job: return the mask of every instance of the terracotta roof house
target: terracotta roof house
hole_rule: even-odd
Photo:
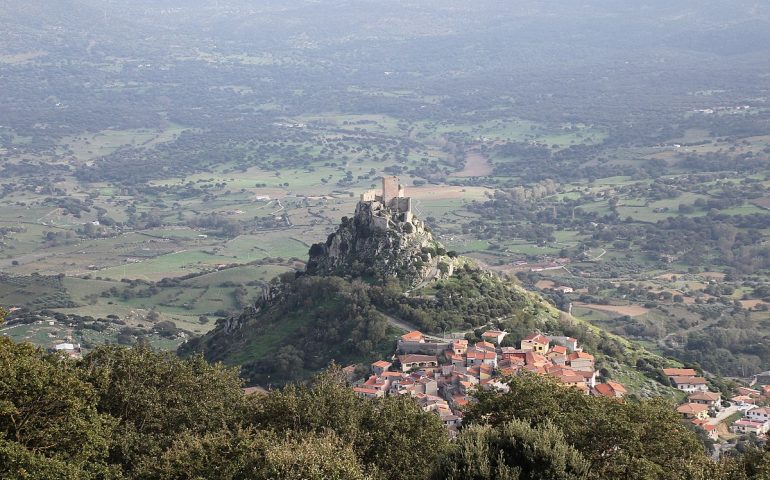
[[[739,395],[731,398],[730,401],[739,405],[740,406],[750,405],[754,405],[756,401],[757,400],[753,397],[748,396],[744,395]]]
[[[414,354],[412,355],[401,355],[398,357],[403,372],[407,372],[413,369],[422,368],[436,368],[438,365],[438,360],[436,356],[428,355],[418,355]]]
[[[525,361],[526,365],[543,366],[550,364],[545,356],[535,353],[534,350],[526,351],[525,357]]]
[[[697,372],[693,369],[685,368],[664,368],[663,371],[666,376],[671,377],[692,377],[697,376]]]
[[[670,379],[677,389],[687,392],[704,391],[704,392],[708,390],[706,379],[702,377],[692,377],[674,376]]]
[[[708,418],[708,407],[704,405],[698,404],[687,403],[681,405],[677,408],[677,412],[683,415],[683,417],[688,419],[697,418],[704,419]]]
[[[426,337],[420,332],[415,330],[407,333],[401,336],[401,340],[408,342],[424,342]]]
[[[495,351],[496,349],[495,345],[489,342],[484,341],[480,341],[475,344],[475,348],[480,348],[488,350],[492,350]]]
[[[736,391],[739,395],[744,395],[749,396],[753,398],[759,397],[761,396],[761,392],[755,389],[744,387],[738,387],[737,386]]]
[[[392,365],[391,363],[383,360],[379,360],[371,364],[371,366],[373,373],[378,374],[378,375],[383,373],[389,369]]]
[[[596,384],[596,379],[597,375],[596,371],[592,370],[575,370],[575,373],[584,377],[586,384],[590,387],[594,387]]]
[[[544,354],[549,350],[550,341],[547,337],[541,334],[537,333],[526,336],[521,342],[521,349],[526,350],[532,350],[538,353]]]
[[[733,431],[744,434],[753,433],[760,435],[767,433],[770,426],[770,422],[762,422],[743,419],[734,422],[733,427]]]
[[[759,407],[757,408],[752,408],[746,412],[746,417],[748,420],[765,422],[770,421],[770,408],[766,407]]]
[[[495,367],[497,364],[497,355],[495,351],[488,350],[480,348],[469,348],[466,354],[466,365],[469,367],[482,364],[486,364]]]
[[[718,440],[718,427],[710,423],[706,420],[700,419],[695,419],[691,422],[705,431],[708,437],[712,440]]]
[[[602,396],[612,398],[622,398],[627,392],[625,388],[622,384],[615,382],[611,382],[596,384],[592,389],[592,393],[596,396]]]
[[[553,345],[550,350],[549,355],[553,353],[553,354],[566,355],[568,354],[568,350],[566,346],[560,345]]]
[[[519,349],[512,347],[502,347],[500,350],[501,354],[501,358],[506,360],[511,359],[517,358],[523,361],[525,360],[527,352],[531,352],[531,350],[525,350]]]
[[[698,391],[688,396],[688,402],[706,405],[710,407],[718,409],[721,408],[721,392]]]
[[[507,332],[496,330],[490,330],[483,333],[482,336],[483,339],[494,343],[498,345],[502,342],[503,338],[507,335]]]
[[[594,370],[594,357],[588,353],[582,352],[574,352],[567,356],[568,363],[573,369],[580,370]]]
[[[551,343],[552,343],[566,347],[570,351],[574,351],[578,350],[577,339],[572,337],[560,336],[550,336],[549,338]]]
[[[461,339],[451,341],[451,349],[455,355],[463,355],[466,353],[468,346],[468,340]]]
[[[589,393],[589,387],[586,385],[585,380],[582,376],[574,373],[565,372],[558,375],[553,376],[561,383],[566,386],[572,386],[584,391],[585,395]]]

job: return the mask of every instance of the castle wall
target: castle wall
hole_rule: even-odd
[[[397,351],[402,353],[409,354],[439,355],[446,350],[449,349],[451,344],[448,342],[416,342],[406,341],[399,339],[397,342]]]
[[[393,207],[399,212],[411,212],[412,205],[411,202],[411,197],[403,197],[401,198],[394,199],[394,203]]]
[[[369,190],[360,195],[360,201],[364,202],[375,201],[377,196],[375,190]]]

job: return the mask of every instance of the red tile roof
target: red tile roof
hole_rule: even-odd
[[[675,384],[680,385],[684,384],[699,385],[707,383],[705,378],[701,377],[693,377],[677,376],[673,376],[671,379]]]
[[[678,412],[684,414],[697,414],[708,410],[708,407],[706,405],[690,403],[685,403],[676,408]]]
[[[482,349],[475,348],[473,349],[469,349],[467,353],[467,359],[484,360],[492,360],[496,358],[497,354],[493,351]]]
[[[526,337],[524,337],[523,341],[532,342],[543,344],[547,344],[551,341],[548,338],[541,334],[537,333],[533,334],[531,334]]]
[[[609,385],[617,392],[623,394],[627,393],[627,391],[623,385],[617,382],[609,381],[605,383]]]
[[[481,348],[489,350],[495,350],[495,345],[491,343],[483,341],[479,342],[478,342],[474,345],[478,348]]]
[[[594,361],[594,356],[585,352],[574,352],[568,356],[569,361],[580,360],[587,360]]]
[[[506,333],[498,330],[490,330],[485,332],[482,335],[482,337],[494,337],[496,338],[503,334],[505,334]]]
[[[721,393],[709,392],[697,392],[688,396],[688,400],[693,401],[693,400],[714,402],[721,400]]]
[[[418,342],[424,339],[424,335],[420,332],[415,330],[401,336],[401,339],[405,341],[418,341]]]
[[[433,362],[438,362],[437,356],[412,354],[410,355],[402,355],[398,357],[402,365],[408,363]]]

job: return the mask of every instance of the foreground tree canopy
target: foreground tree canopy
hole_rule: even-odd
[[[436,414],[423,412],[410,398],[389,398],[373,401],[356,398],[335,365],[305,385],[292,386],[263,395],[244,396],[236,370],[206,363],[200,356],[184,359],[142,348],[100,347],[78,362],[0,337],[0,478],[17,479],[426,479],[710,479],[743,480],[770,478],[770,453],[752,450],[740,457],[717,463],[708,458],[698,440],[682,425],[669,404],[659,401],[624,403],[588,397],[541,378],[517,377],[509,380],[509,394],[480,392],[476,404],[467,411],[466,424],[456,440],[451,442]]]

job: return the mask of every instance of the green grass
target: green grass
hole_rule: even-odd
[[[249,340],[240,343],[249,348],[240,348],[231,350],[235,353],[228,356],[225,363],[232,365],[241,364],[251,359],[263,357],[266,354],[277,350],[287,342],[282,341],[298,329],[307,323],[307,319],[300,313],[283,318],[280,322],[272,324],[258,335],[248,335]]]

